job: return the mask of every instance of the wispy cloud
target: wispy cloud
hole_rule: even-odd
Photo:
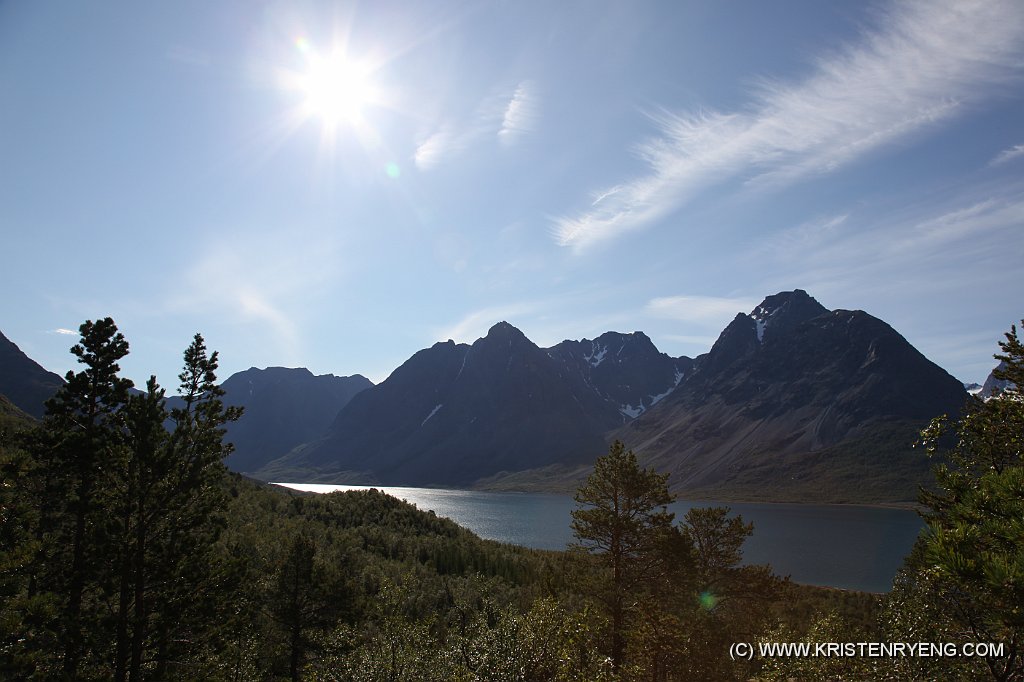
[[[449,121],[440,125],[417,145],[414,158],[417,168],[424,171],[432,169],[448,159],[456,157],[472,147],[496,136],[502,145],[507,146],[514,144],[525,134],[532,130],[536,116],[536,102],[535,87],[530,81],[523,81],[511,92],[506,91],[483,98],[478,104],[473,113],[462,120]]]
[[[52,333],[60,335],[74,336],[78,336],[80,332],[65,328],[57,328],[50,331]]]
[[[436,166],[445,155],[452,153],[457,139],[453,133],[447,130],[434,133],[419,145],[415,151],[414,158],[416,166],[422,170],[428,170]]]
[[[752,310],[759,302],[750,298],[717,297],[692,295],[679,295],[675,296],[654,298],[645,305],[646,312],[653,316],[692,323],[704,327],[722,328],[738,313]]]
[[[556,218],[553,233],[557,243],[578,248],[646,225],[678,208],[707,186],[738,179],[751,186],[774,187],[837,169],[883,147],[947,121],[973,103],[1019,79],[1024,65],[1024,6],[1013,0],[978,2],[944,1],[902,4],[878,17],[878,29],[864,33],[859,41],[819,60],[811,77],[799,82],[764,81],[758,86],[749,110],[730,113],[704,111],[693,114],[662,112],[652,117],[661,134],[637,146],[637,155],[651,167],[648,173],[596,194],[601,200],[582,213]]]
[[[431,170],[442,163],[463,153],[496,130],[500,120],[500,113],[493,111],[478,111],[476,118],[457,124],[446,124],[439,130],[433,133],[417,146],[414,156],[414,162],[421,171]]]
[[[532,131],[535,123],[537,106],[534,86],[530,82],[524,81],[518,85],[505,110],[501,128],[498,132],[498,138],[503,145],[510,146],[516,143],[523,135]]]
[[[607,198],[614,195],[624,188],[620,185],[615,186],[602,191],[592,193],[594,198],[591,205],[596,206]]]
[[[1024,155],[1024,144],[1020,144],[1003,151],[991,160],[990,165],[994,166],[1003,164],[1020,157]]]

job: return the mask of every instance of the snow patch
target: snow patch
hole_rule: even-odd
[[[635,418],[641,414],[644,410],[642,402],[640,405],[635,407],[624,403],[619,409],[620,413],[631,418]]]
[[[756,333],[758,342],[763,343],[764,334],[769,320],[782,308],[778,308],[770,311],[763,306],[759,306],[749,315],[756,323]]]
[[[651,401],[651,406],[655,405],[674,391],[678,387],[684,376],[684,373],[677,368],[675,373],[673,385],[661,394],[649,396]]]
[[[595,341],[593,341],[590,354],[584,356],[584,359],[593,367],[598,367],[604,359],[608,351],[608,347],[603,347]]]
[[[442,406],[444,404],[438,404],[433,409],[427,417],[425,418],[421,424],[421,427],[435,415]]]
[[[620,405],[619,412],[625,416],[635,418],[659,402],[673,392],[679,385],[684,377],[684,373],[677,368],[675,372],[673,384],[667,390],[660,394],[656,395],[649,395],[650,405],[645,407],[643,401],[637,406],[626,404]]]
[[[674,391],[677,386],[678,385],[674,385],[661,394],[649,396],[651,402],[651,406],[653,406],[659,402],[664,398]]]

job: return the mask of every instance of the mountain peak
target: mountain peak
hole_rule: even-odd
[[[485,338],[494,339],[512,338],[525,337],[522,331],[517,328],[506,321],[500,321],[492,326],[489,330]]]
[[[769,326],[775,329],[782,327],[790,327],[814,318],[829,311],[801,288],[768,296],[748,315],[756,324],[756,332],[758,341],[763,342],[765,332]]]
[[[805,320],[829,311],[803,289],[796,289],[792,291],[785,291],[766,297],[761,304],[751,312],[750,316],[756,320],[765,321],[781,310],[799,311],[808,315]]]

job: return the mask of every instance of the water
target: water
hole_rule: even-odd
[[[681,501],[670,506],[678,521],[693,506],[727,506],[746,521],[754,523],[754,532],[744,546],[744,561],[752,564],[769,563],[778,575],[786,575],[801,583],[884,593],[890,589],[892,580],[922,527],[922,522],[914,512],[907,510],[844,505],[822,505],[692,502]],[[573,539],[570,527],[570,511],[577,506],[571,496],[558,494],[470,491],[403,487],[377,487],[382,491],[453,520],[482,537],[539,549],[562,550]],[[339,490],[369,489],[365,486],[352,486],[281,483],[293,489],[324,493]]]

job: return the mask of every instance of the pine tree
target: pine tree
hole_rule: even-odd
[[[145,394],[131,396],[126,411],[126,440],[128,458],[121,477],[116,517],[120,520],[119,532],[121,543],[117,633],[114,667],[114,680],[141,679],[142,660],[148,632],[150,615],[155,605],[151,588],[154,576],[153,528],[159,527],[160,519],[171,510],[165,509],[159,492],[166,478],[173,475],[173,462],[168,456],[168,436],[164,424],[168,415],[164,407],[165,393],[158,385],[155,377],[150,377]]]
[[[640,468],[633,451],[627,451],[621,442],[615,440],[607,454],[596,461],[593,472],[574,497],[580,507],[572,511],[572,529],[578,541],[576,547],[595,556],[601,568],[601,584],[595,589],[610,618],[612,664],[617,671],[624,662],[628,611],[637,594],[654,585],[654,578],[664,575],[668,564],[680,557],[680,536],[672,524],[674,515],[665,508],[675,500],[666,487],[668,475]]]
[[[753,532],[753,524],[744,522],[741,516],[729,517],[729,507],[691,508],[684,517],[682,532],[693,548],[695,557],[694,588],[696,599],[691,602],[691,610],[694,614],[688,626],[694,634],[689,643],[688,659],[685,663],[686,677],[694,679],[715,679],[730,676],[730,662],[726,655],[730,641],[752,641],[766,624],[768,606],[777,601],[789,583],[775,576],[768,565],[742,565],[742,545]]]
[[[121,458],[123,411],[132,381],[118,377],[119,362],[128,352],[128,344],[110,317],[95,322],[87,321],[80,326],[81,341],[70,350],[86,368],[78,373],[68,371],[65,384],[47,404],[48,422],[61,436],[50,463],[65,479],[68,528],[62,529],[66,534],[63,539],[70,548],[70,557],[63,568],[51,574],[64,573],[67,584],[57,591],[67,596],[60,610],[63,651],[63,675],[70,679],[76,678],[85,649],[85,616],[83,609],[87,588],[97,584],[106,565],[103,559],[103,537],[98,532],[102,525],[106,480]]]
[[[154,460],[145,465],[144,498],[139,501],[146,506],[146,584],[153,586],[146,591],[151,604],[148,611],[136,603],[136,609],[142,611],[141,624],[147,626],[144,637],[133,638],[130,680],[137,680],[143,642],[150,642],[157,678],[165,676],[169,665],[190,654],[189,647],[181,643],[199,639],[199,634],[213,622],[211,611],[224,602],[230,589],[225,567],[214,555],[214,545],[223,524],[225,467],[223,461],[233,447],[224,441],[224,425],[241,417],[242,407],[226,407],[221,399],[225,392],[216,383],[218,352],[208,353],[202,336],[197,333],[184,354],[184,367],[180,376],[180,393],[184,406],[171,411],[172,430],[165,445],[154,450]],[[148,419],[149,424],[156,418],[155,409]]]
[[[1024,539],[1024,397],[1020,388],[1024,383],[1024,349],[1013,326],[996,358],[1006,363],[998,376],[1016,384],[990,400],[971,399],[963,417],[951,427],[944,418],[936,419],[923,434],[922,442],[932,455],[941,453],[948,461],[936,467],[938,491],[922,493],[921,500],[927,509],[924,515],[929,531],[911,569],[922,572],[944,601],[946,610],[976,641],[1001,642],[1006,646],[1003,656],[993,656],[984,661],[993,679],[1021,679],[1024,675]],[[942,447],[951,429],[956,438],[951,448]]]

